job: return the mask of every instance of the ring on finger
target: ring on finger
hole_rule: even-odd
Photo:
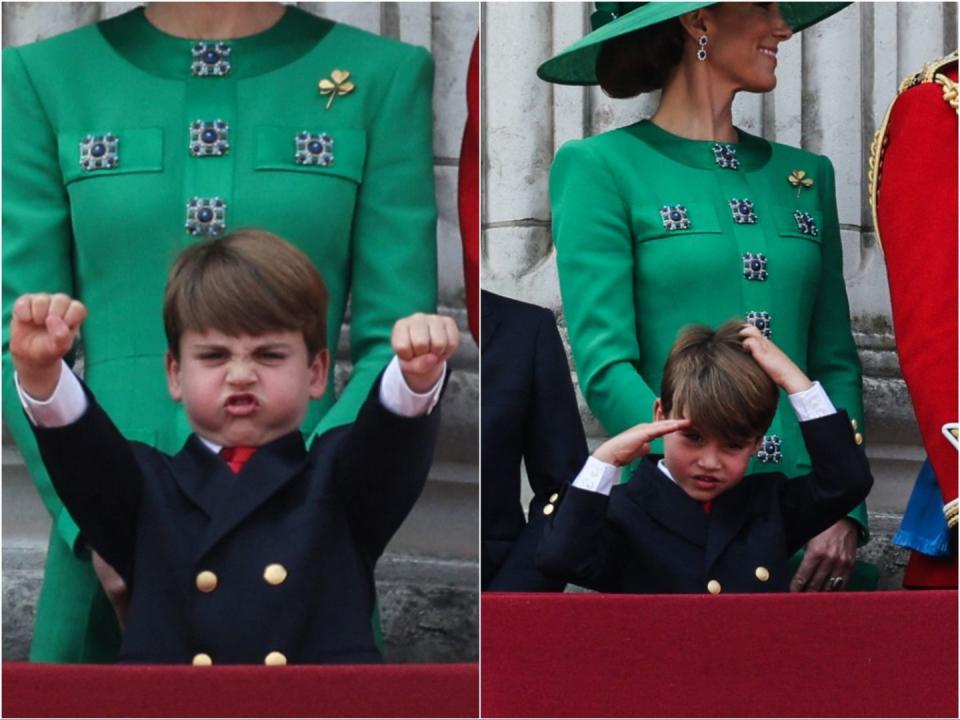
[[[835,591],[840,589],[843,585],[844,581],[843,577],[839,576],[835,576],[830,578],[828,582],[828,587],[830,591]]]

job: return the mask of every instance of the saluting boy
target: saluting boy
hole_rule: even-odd
[[[790,583],[789,557],[809,539],[836,522],[866,497],[873,482],[863,451],[856,445],[846,412],[835,409],[819,383],[813,382],[757,328],[733,320],[714,331],[703,325],[688,327],[676,342],[665,364],[660,396],[654,404],[655,422],[636,426],[604,442],[588,460],[557,506],[547,505],[548,522],[538,549],[538,565],[543,571],[603,592],[656,593],[785,592]],[[774,472],[743,476],[777,409],[778,386],[788,393],[814,466],[811,474],[793,479]],[[664,458],[645,458],[629,483],[612,487],[619,468],[649,453],[651,440],[664,436]],[[817,587],[827,578],[814,578]]]
[[[381,661],[370,626],[375,599],[374,566],[421,492],[433,457],[447,360],[458,345],[458,330],[450,318],[417,314],[395,323],[392,340],[396,356],[381,375],[354,423],[321,436],[307,451],[299,427],[310,399],[323,395],[327,376],[326,291],[319,273],[299,250],[269,233],[250,230],[191,246],[180,255],[171,271],[163,305],[168,344],[166,371],[171,397],[183,403],[194,433],[173,457],[149,446],[125,440],[88,391],[62,361],[87,313],[82,304],[64,295],[29,294],[16,300],[10,338],[19,391],[54,485],[90,545],[115,568],[131,589],[121,662],[217,664],[226,663],[352,663]]]

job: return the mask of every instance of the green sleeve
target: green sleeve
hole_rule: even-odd
[[[26,463],[29,472],[60,536],[69,547],[76,548],[80,532],[57,495],[46,472],[14,386],[13,369],[9,352],[9,329],[13,303],[21,295],[28,292],[64,292],[73,295],[70,210],[58,160],[58,141],[18,51],[12,47],[3,51],[3,145],[2,286],[3,417]]]
[[[390,338],[394,321],[416,312],[436,312],[437,280],[436,202],[434,188],[432,136],[433,61],[427,50],[412,48],[405,62],[398,62],[394,77],[368,133],[368,156],[353,221],[350,316],[350,352],[353,363],[352,375],[340,397],[313,432],[316,436],[334,427],[352,422],[378,374],[392,357]]]
[[[629,211],[604,161],[583,142],[574,141],[563,146],[557,154],[550,176],[553,238],[557,251],[557,261],[563,306],[580,386],[590,408],[609,434],[616,434],[638,423],[650,421],[655,394],[636,370],[640,352],[636,332],[633,244]]]
[[[807,368],[810,378],[819,381],[836,407],[846,410],[850,418],[857,419],[859,432],[864,433],[864,423],[861,367],[851,329],[849,305],[843,275],[843,258],[836,200],[834,170],[829,158],[821,157],[821,206],[823,210],[823,226],[822,230],[823,254],[819,293],[815,301],[809,332]],[[861,504],[848,515],[861,527],[860,539],[861,545],[869,539],[868,520],[865,502]]]

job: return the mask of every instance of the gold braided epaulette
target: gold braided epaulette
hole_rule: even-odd
[[[951,64],[958,62],[958,50],[928,63],[919,71],[902,80],[898,89],[897,96],[918,84],[934,82],[942,86],[944,100],[960,115],[957,84],[944,74],[941,71]],[[886,110],[882,123],[876,132],[871,144],[868,171],[868,196],[877,243],[882,253],[883,248],[877,221],[876,201],[881,179],[883,156],[888,141],[887,127],[893,106],[896,101],[895,97]]]

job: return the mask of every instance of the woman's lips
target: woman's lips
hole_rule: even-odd
[[[245,417],[255,412],[259,406],[256,397],[250,393],[237,393],[228,396],[225,405],[225,409],[228,414],[238,417]]]

